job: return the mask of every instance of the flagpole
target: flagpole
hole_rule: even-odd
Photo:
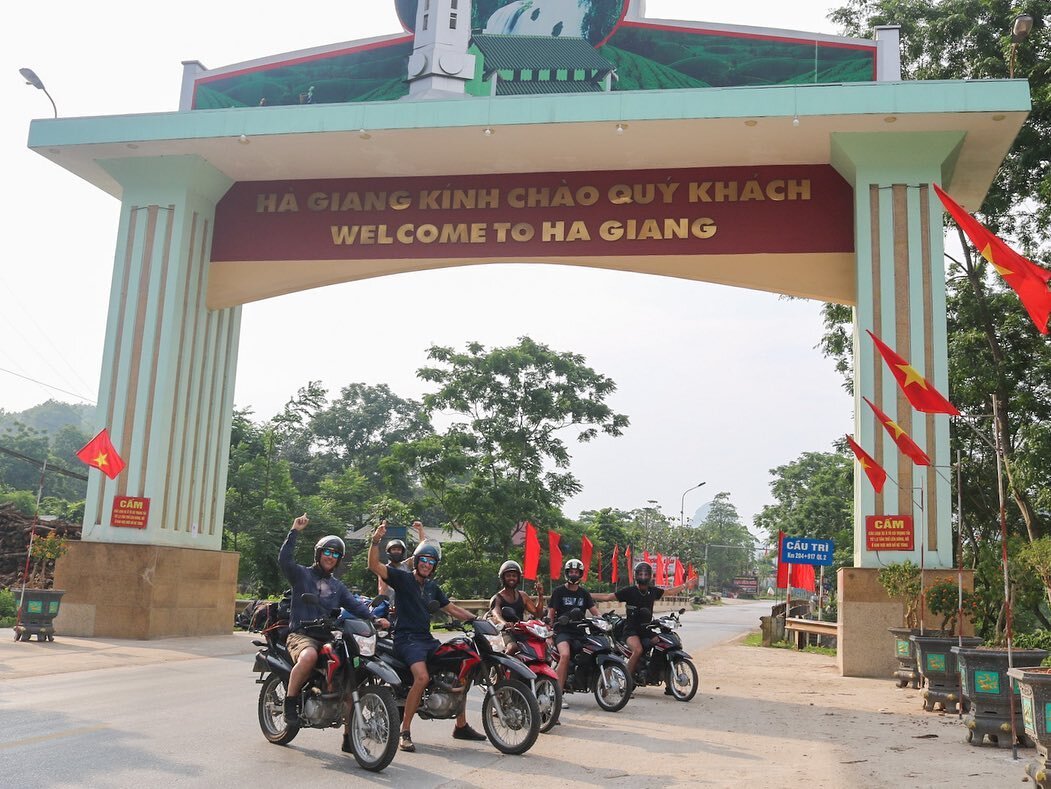
[[[921,524],[920,531],[920,596],[919,603],[920,609],[919,613],[920,635],[925,635],[925,600],[924,596],[925,590],[925,541],[927,526],[925,521],[922,479],[921,476],[920,497],[918,504],[920,516],[917,520]]]
[[[1004,583],[1005,607],[1005,627],[1008,661],[1008,675],[1013,668],[1013,630],[1008,561],[1007,540],[1006,507],[1002,468],[1004,451],[1003,438],[1000,428],[998,396],[992,394],[994,436],[996,445],[997,475],[1002,551],[1002,566]],[[1013,758],[1017,760],[1017,735],[1015,715],[1015,700],[1010,677],[1009,680],[1008,694],[1010,702],[1010,712]]]
[[[957,455],[957,526],[958,530],[957,539],[958,602],[958,645],[961,650],[963,649],[962,633],[963,629],[963,555],[962,540],[963,518],[962,475],[962,452],[958,448]],[[963,709],[963,687],[962,672],[958,670],[960,704],[958,704],[958,719],[962,719]]]

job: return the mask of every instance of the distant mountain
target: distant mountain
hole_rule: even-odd
[[[689,525],[695,527],[699,525],[706,520],[710,511],[712,502],[708,502],[700,506],[689,519]]]
[[[31,407],[21,412],[10,412],[0,409],[0,433],[15,429],[16,423],[21,423],[30,428],[54,436],[64,427],[71,426],[91,434],[95,425],[95,406],[84,404],[71,404],[49,399],[45,402]]]

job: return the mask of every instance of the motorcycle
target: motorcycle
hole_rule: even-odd
[[[698,689],[698,674],[689,654],[682,649],[681,639],[674,631],[681,626],[680,616],[687,609],[683,608],[643,624],[640,636],[643,648],[633,679],[637,686],[658,686],[665,683],[667,689],[676,700],[686,702],[692,700]],[[632,650],[625,642],[623,633],[626,620],[617,614],[610,612],[603,616],[611,625],[615,642],[620,653],[629,658]]]
[[[456,717],[465,706],[467,694],[473,684],[483,687],[485,695],[482,706],[483,727],[491,743],[502,753],[515,755],[524,753],[530,749],[538,737],[541,718],[536,698],[527,683],[532,683],[537,676],[521,662],[493,649],[488,637],[498,634],[494,625],[484,620],[473,620],[467,623],[457,622],[436,626],[448,630],[458,630],[465,634],[443,643],[426,662],[430,680],[420,701],[416,714],[423,719],[451,719]],[[378,655],[399,677],[400,681],[394,690],[397,705],[403,710],[408,693],[413,681],[409,667],[395,656],[392,638],[383,638],[378,641]]]
[[[573,638],[571,649],[571,663],[567,677],[565,692],[593,692],[597,703],[604,711],[615,712],[621,710],[631,698],[634,684],[627,668],[626,660],[616,651],[610,636],[611,624],[602,618],[584,618],[580,609],[574,609],[555,620],[558,626],[568,626]]]
[[[259,673],[258,719],[264,736],[271,743],[285,745],[292,741],[302,728],[333,728],[345,725],[348,711],[352,710],[347,744],[358,764],[368,771],[379,772],[389,765],[397,751],[399,727],[398,709],[391,689],[401,687],[401,678],[376,656],[377,634],[372,622],[336,615],[304,623],[304,629],[328,633],[330,637],[319,650],[318,662],[301,691],[302,704],[299,724],[285,724],[284,705],[288,680],[293,664],[285,643],[288,633],[287,622],[278,622],[262,631],[266,641],[252,641],[260,649],[256,656],[253,671]],[[316,595],[303,594],[304,603],[318,604]]]
[[[519,620],[513,608],[505,606],[500,610],[504,620],[508,623],[505,630],[512,637],[517,648],[510,656],[520,660],[537,675],[532,687],[538,704],[541,719],[540,732],[545,733],[555,726],[558,721],[562,707],[562,693],[557,673],[550,663],[547,640],[551,635],[551,629],[541,620]]]

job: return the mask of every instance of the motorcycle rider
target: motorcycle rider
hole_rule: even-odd
[[[386,566],[397,568],[401,567],[408,553],[406,543],[399,539],[394,539],[387,542],[386,551],[388,561]],[[389,618],[394,622],[395,602],[396,594],[382,578],[377,578],[377,593],[388,598],[388,610],[393,615]],[[417,544],[422,544],[427,541],[424,531],[422,522],[417,520],[412,525],[417,535]]]
[[[501,588],[490,600],[489,616],[494,623],[501,627],[508,625],[502,614],[502,607],[507,606],[513,609],[518,621],[524,620],[527,612],[532,616],[539,616],[543,607],[543,593],[538,580],[535,584],[537,595],[536,601],[518,588],[522,575],[522,569],[518,562],[509,559],[501,565],[498,575],[501,582]],[[510,654],[517,650],[517,645],[510,633],[504,632],[505,650]]]
[[[653,577],[653,568],[648,562],[640,561],[634,567],[635,585],[623,587],[612,593],[595,593],[593,599],[599,602],[619,601],[626,603],[626,614],[624,632],[626,642],[631,649],[631,655],[628,662],[629,671],[634,676],[635,669],[643,653],[643,646],[641,639],[644,625],[651,621],[655,602],[666,594],[675,595],[687,588],[696,585],[696,579],[667,589],[652,585]]]
[[[431,614],[427,604],[435,600],[442,611],[464,622],[476,619],[472,613],[452,603],[434,579],[441,556],[439,548],[431,542],[421,542],[414,551],[411,571],[381,564],[379,558],[379,545],[386,532],[386,520],[383,520],[372,537],[368,557],[368,569],[384,581],[397,593],[399,604],[398,618],[394,632],[394,650],[396,657],[408,665],[413,676],[413,684],[407,694],[400,735],[399,748],[404,751],[415,751],[410,729],[411,723],[430,678],[426,661],[441,644],[430,633]],[[459,739],[481,741],[487,738],[467,724],[465,708],[460,709],[452,737]]]
[[[284,711],[285,722],[290,725],[298,725],[301,706],[300,691],[317,662],[319,651],[329,633],[306,633],[302,623],[328,616],[335,609],[342,607],[358,618],[369,620],[373,618],[368,607],[361,603],[340,580],[332,575],[346,553],[343,540],[335,535],[327,535],[316,542],[314,549],[314,563],[309,567],[298,564],[293,560],[297,535],[307,527],[309,520],[305,513],[296,518],[279,552],[279,566],[292,587],[289,632],[286,642],[287,650],[294,663],[287,686]],[[317,604],[306,604],[301,597],[306,593],[317,595]],[[378,623],[385,627],[389,623],[384,619],[377,619]]]
[[[548,603],[548,618],[554,627],[554,641],[559,653],[559,660],[557,668],[560,685],[564,688],[568,674],[573,641],[575,637],[570,625],[558,625],[558,617],[576,608],[588,611],[591,615],[597,617],[599,613],[592,595],[580,584],[584,571],[584,564],[579,559],[570,559],[565,562],[563,570],[566,583],[552,590]]]

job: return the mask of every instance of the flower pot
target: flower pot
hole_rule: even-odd
[[[895,646],[895,656],[898,661],[898,669],[892,673],[900,689],[910,685],[912,689],[918,689],[921,683],[921,678],[917,669],[915,648],[909,637],[913,635],[940,636],[949,634],[929,629],[922,631],[917,628],[897,627],[899,628],[889,628],[889,632],[894,636]]]
[[[1025,733],[1036,743],[1037,757],[1026,765],[1025,772],[1040,789],[1051,787],[1051,764],[1048,757],[1048,749],[1051,744],[1051,668],[1031,667],[1011,668],[1008,673],[1018,683],[1021,701],[1023,722]]]
[[[16,624],[14,628],[14,640],[29,641],[32,635],[36,635],[39,641],[54,641],[53,621],[59,610],[60,601],[65,590],[47,590],[26,588],[23,595],[21,590],[13,590],[16,598],[20,603]]]
[[[959,704],[964,713],[968,710],[967,700],[961,698],[959,683],[960,677],[955,654],[951,651],[952,647],[958,645],[959,639],[954,636],[925,636],[914,635],[909,637],[916,649],[917,669],[927,686],[923,693],[923,707],[925,711],[934,711],[937,704],[944,710],[956,712]],[[982,643],[982,639],[972,636],[966,636],[961,639],[965,647],[976,647]]]
[[[965,724],[968,730],[967,741],[973,745],[981,745],[986,739],[1002,748],[1011,746],[1011,707],[1010,688],[1014,689],[1015,731],[1020,745],[1032,748],[1034,744],[1024,731],[1018,685],[1008,678],[1008,656],[1006,648],[973,648],[954,646],[950,649],[957,656],[964,695],[971,709]],[[1013,653],[1013,663],[1018,666],[1038,666],[1048,654],[1047,650],[1031,649],[1015,649]]]

